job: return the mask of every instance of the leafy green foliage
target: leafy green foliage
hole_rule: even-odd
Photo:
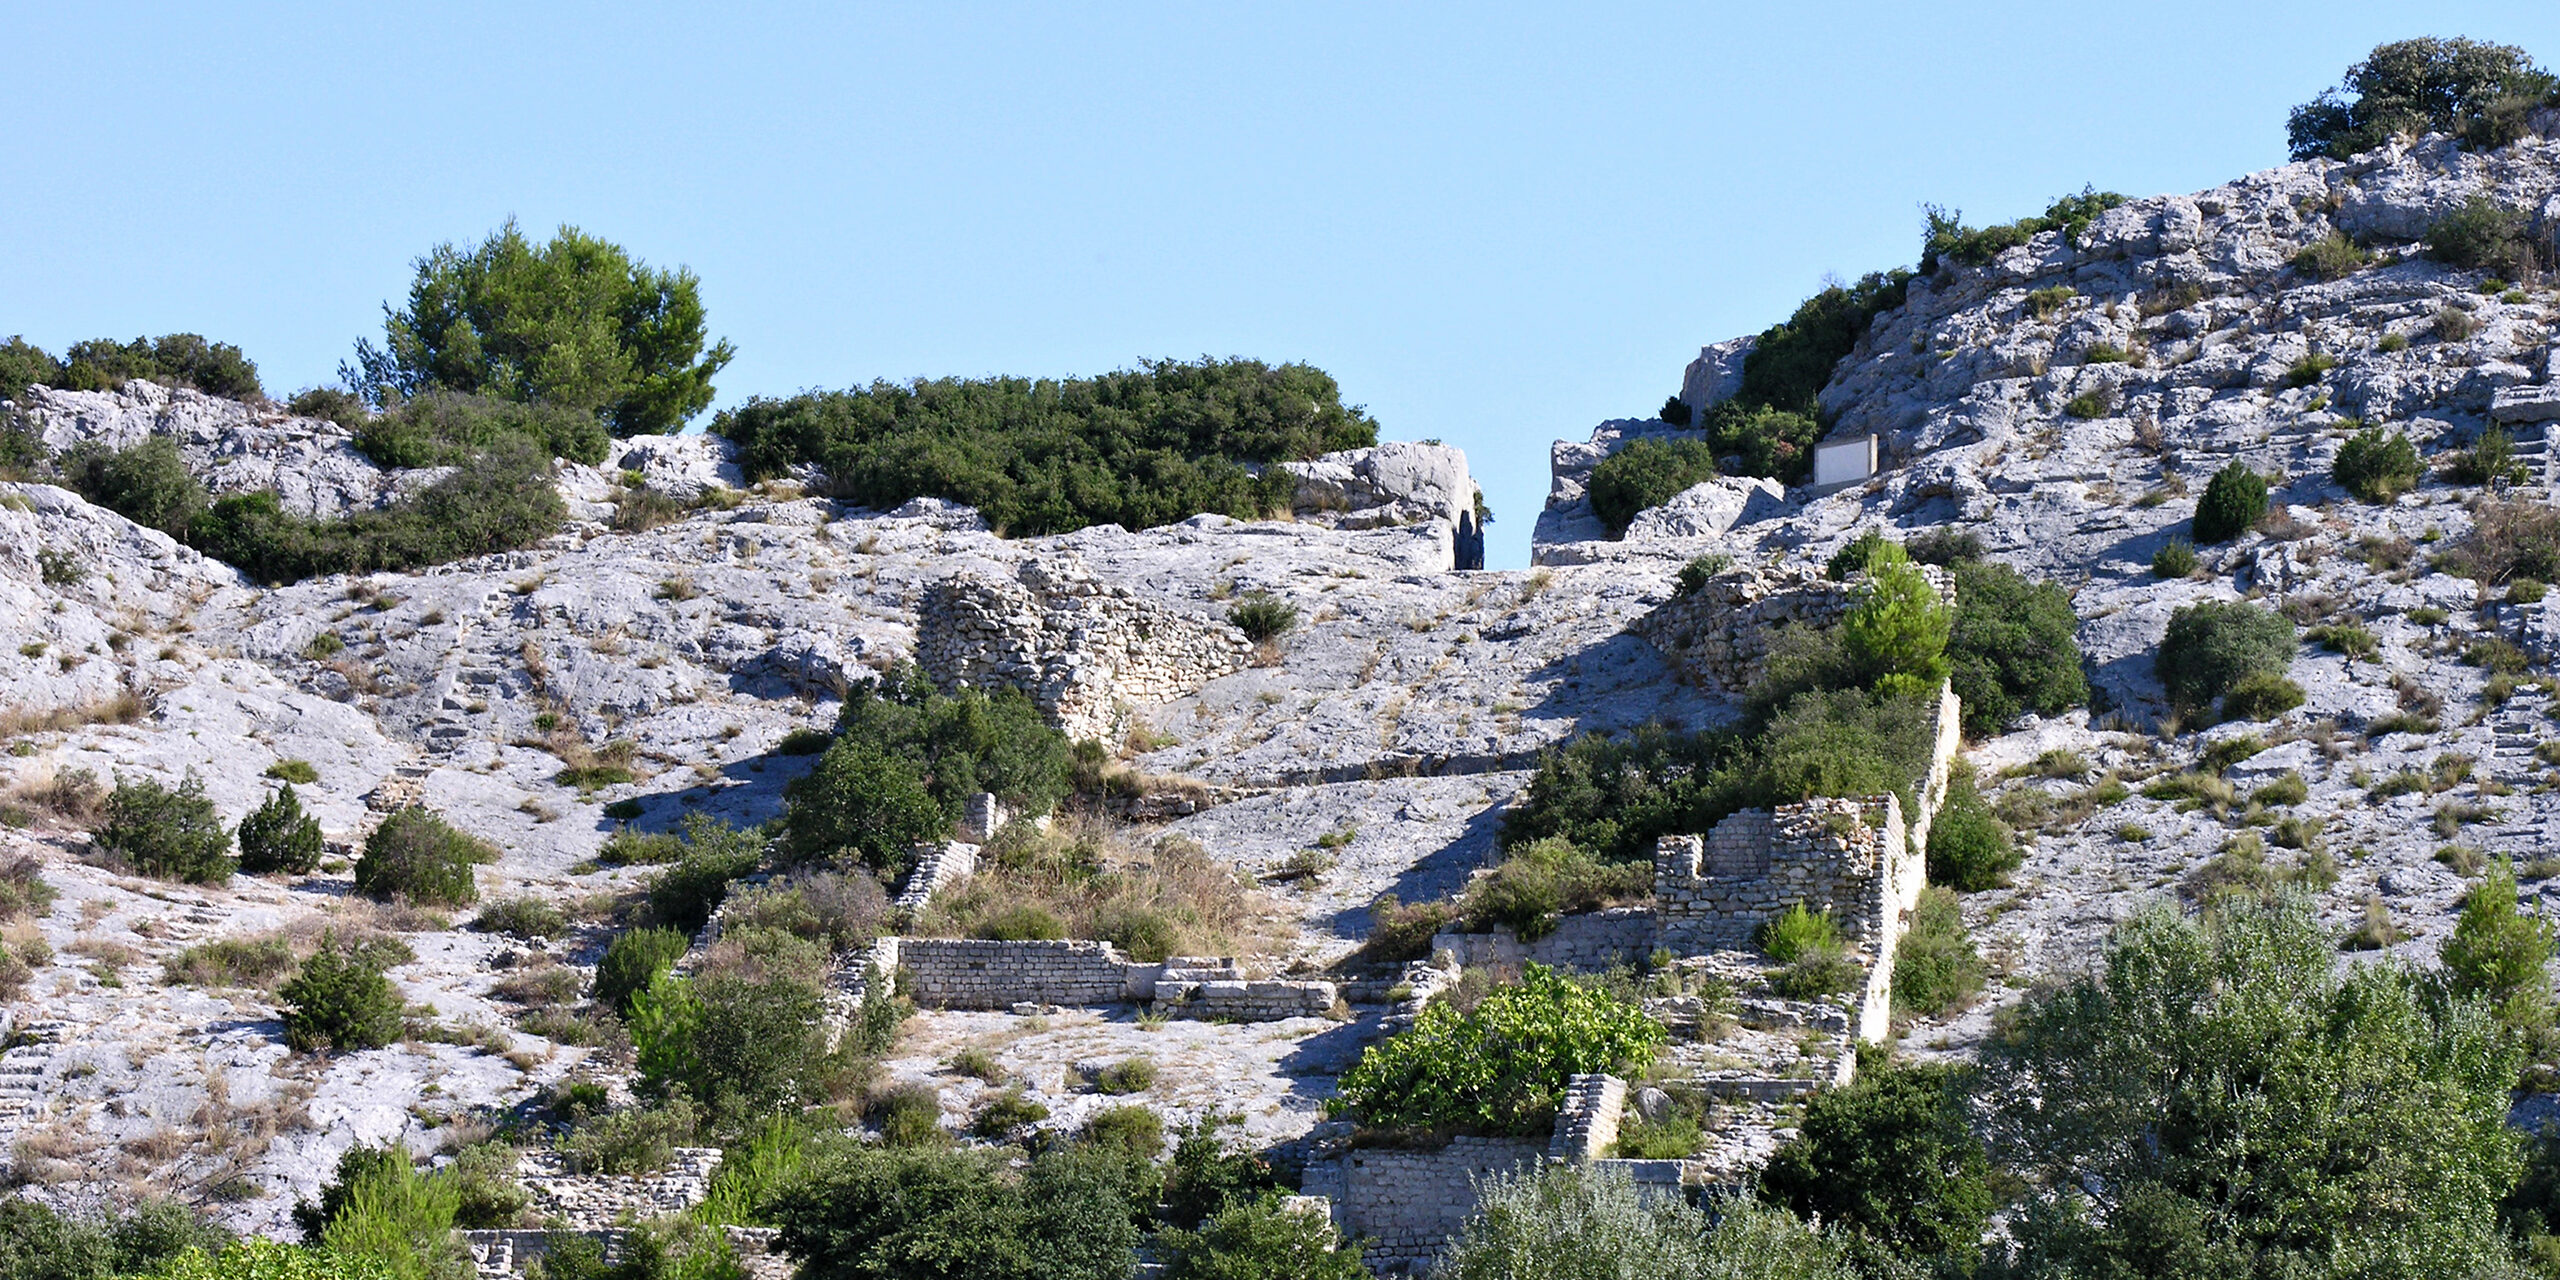
[[[2520,1058],[2480,999],[2433,997],[2423,976],[2396,965],[2335,965],[2335,945],[2303,904],[2236,900],[2198,921],[2156,906],[2119,925],[2097,973],[2031,996],[1984,1055],[1991,1147],[2027,1197],[2010,1228],[2024,1273],[2217,1277],[2237,1275],[2417,1276],[2506,1273],[2496,1207],[2522,1164],[2505,1118]]]
[[[2254,672],[2243,676],[2228,689],[2222,698],[2221,715],[2226,720],[2267,720],[2299,707],[2306,699],[2305,691],[2286,676],[2264,672]]]
[[[1940,1018],[1967,1005],[1980,993],[1986,977],[1986,969],[1965,925],[1955,892],[1939,885],[1924,889],[1911,915],[1911,926],[1897,949],[1892,979],[1892,997],[1896,1010]]]
[[[2279,614],[2244,601],[2205,601],[2177,609],[2166,626],[2155,666],[2172,706],[2184,714],[2200,713],[2251,676],[2283,677],[2297,649],[2294,623]]]
[[[1480,933],[1495,927],[1510,928],[1522,941],[1534,941],[1554,931],[1561,913],[1593,910],[1645,897],[1650,893],[1652,872],[1649,862],[1604,864],[1563,837],[1551,836],[1517,848],[1489,874],[1471,880],[1458,903],[1464,929]]]
[[[1126,1159],[1088,1147],[1063,1147],[1044,1152],[1017,1178],[993,1152],[851,1147],[837,1151],[799,1185],[777,1197],[771,1214],[781,1229],[777,1248],[798,1261],[803,1280],[1122,1280],[1131,1272],[1137,1236],[1132,1213],[1134,1194],[1152,1190]]]
[[[1731,557],[1722,553],[1707,553],[1693,558],[1683,565],[1677,576],[1679,594],[1686,596],[1700,591],[1715,577],[1732,567]]]
[[[1848,1280],[1858,1275],[1841,1243],[1783,1211],[1744,1196],[1715,1202],[1713,1222],[1675,1197],[1641,1194],[1625,1173],[1596,1166],[1552,1165],[1491,1178],[1479,1188],[1478,1212],[1465,1223],[1448,1257],[1432,1273],[1447,1280],[1711,1280]]]
[[[977,508],[992,525],[1018,536],[1059,533],[1105,522],[1146,529],[1208,511],[1251,520],[1291,504],[1295,478],[1268,464],[1376,444],[1376,424],[1357,408],[1346,408],[1334,379],[1309,365],[1204,359],[1198,362],[1146,361],[1139,369],[1063,381],[1012,378],[875,383],[865,390],[808,393],[780,400],[757,398],[717,416],[712,429],[740,445],[739,464],[751,480],[780,475],[805,462],[824,469],[831,495],[885,511],[920,495],[955,500]]]
[[[1675,732],[1649,722],[1622,735],[1585,733],[1563,747],[1544,750],[1524,796],[1503,814],[1501,844],[1518,849],[1551,837],[1561,837],[1605,863],[1649,862],[1659,836],[1709,829],[1722,799],[1712,784],[1736,745],[1728,735]]]
[[[199,778],[191,771],[175,790],[148,779],[128,781],[120,776],[105,805],[105,822],[96,835],[99,847],[124,859],[142,874],[200,884],[220,883],[235,871],[230,838]]]
[[[1171,1228],[1159,1234],[1157,1245],[1165,1260],[1164,1280],[1366,1280],[1370,1273],[1362,1261],[1362,1246],[1344,1242],[1327,1217],[1288,1210],[1276,1194],[1230,1204],[1192,1231]]]
[[[1718,474],[1715,458],[1716,446],[1709,440],[1692,437],[1667,439],[1650,437],[1637,439],[1598,463],[1590,473],[1587,490],[1594,513],[1614,536],[1621,536],[1637,515]]]
[[[2088,691],[2076,642],[2078,619],[2068,591],[2056,582],[2030,580],[2005,565],[1967,560],[1953,568],[1956,606],[1946,648],[1953,690],[1963,702],[1965,733],[1977,737],[1991,736],[2025,710],[2049,716],[2087,701]]]
[[[1248,1203],[1282,1187],[1268,1163],[1251,1152],[1232,1148],[1217,1136],[1215,1123],[1203,1120],[1183,1129],[1167,1167],[1162,1200],[1162,1219],[1168,1226],[1190,1230],[1234,1204]]]
[[[2529,277],[2552,262],[2552,242],[2534,237],[2531,216],[2484,196],[2474,196],[2430,225],[2426,232],[2430,256],[2458,269],[2487,271],[2504,278]]]
[[[1853,1085],[1812,1095],[1795,1138],[1775,1153],[1761,1172],[1760,1193],[1773,1202],[1860,1238],[1862,1253],[1917,1262],[1925,1259],[1966,1265],[1978,1259],[1994,1202],[1988,1157],[1966,1116],[1964,1078],[1946,1066],[1877,1066],[1862,1069]]]
[[[278,992],[285,1007],[281,1015],[288,1045],[298,1051],[336,1050],[347,1051],[380,1048],[400,1037],[403,1005],[383,971],[388,956],[381,949],[339,939],[333,931],[325,935],[321,946]]]
[[[141,379],[237,400],[257,400],[262,394],[255,365],[234,345],[211,342],[197,334],[183,333],[121,343],[108,338],[76,342],[59,361],[17,336],[0,349],[0,398],[16,399],[30,383],[77,391],[116,390],[129,380]]]
[[[548,457],[523,439],[504,440],[435,483],[381,508],[357,511],[337,519],[320,519],[287,512],[272,491],[225,495],[191,524],[188,544],[266,581],[288,582],[319,575],[413,569],[530,545],[557,530],[566,510],[552,484]]]
[[[238,829],[239,869],[246,874],[307,874],[317,868],[325,848],[322,832],[316,819],[304,812],[291,784],[282,785],[244,819]]]
[[[2323,282],[2338,280],[2373,263],[2373,255],[2341,231],[2334,231],[2297,252],[2290,262],[2297,271]]]
[[[614,937],[599,962],[592,992],[593,1000],[628,1019],[635,998],[675,964],[689,946],[685,935],[665,927],[647,927],[628,930]]]
[[[316,1249],[253,1237],[214,1250],[208,1247],[191,1248],[146,1273],[156,1280],[381,1280],[385,1273],[373,1261],[324,1249]]]
[[[1539,965],[1529,965],[1519,985],[1495,990],[1467,1013],[1442,1000],[1429,1004],[1411,1029],[1365,1050],[1359,1062],[1341,1078],[1335,1108],[1378,1127],[1461,1128],[1491,1133],[1528,1133],[1549,1121],[1569,1075],[1644,1066],[1664,1037],[1664,1029],[1637,1006]]]
[[[0,1280],[108,1280],[112,1277],[155,1274],[190,1250],[221,1250],[229,1235],[180,1205],[168,1201],[148,1200],[121,1214],[111,1209],[95,1215],[68,1216],[32,1199],[14,1195],[0,1200]]]
[[[1817,397],[1842,359],[1848,356],[1879,314],[1903,305],[1910,272],[1871,273],[1851,285],[1833,285],[1803,302],[1787,321],[1762,332],[1744,363],[1742,385],[1734,396],[1707,409],[1697,420],[1709,444],[1707,458],[1732,458],[1736,474],[1773,477],[1794,483],[1810,471],[1813,445],[1824,432]],[[1678,487],[1707,478],[1712,470]]]
[[[413,1167],[404,1148],[394,1145],[380,1152],[343,1158],[338,1173],[342,1192],[334,1206],[324,1201],[316,1243],[329,1253],[365,1261],[380,1269],[386,1280],[469,1280],[474,1273],[471,1257],[452,1233],[463,1204],[460,1180],[446,1173],[429,1174]]]
[[[19,401],[29,385],[56,386],[61,375],[61,363],[41,348],[25,341],[22,335],[14,335],[4,344],[0,344],[0,400]]]
[[[2548,919],[2519,910],[2513,864],[2502,857],[2467,891],[2454,930],[2442,949],[2442,961],[2456,993],[2486,1000],[2512,1028],[2529,1031],[2548,1026],[2552,1021],[2549,968],[2554,949],[2555,928]]]
[[[644,1087],[660,1095],[681,1091],[705,1106],[716,1124],[734,1128],[748,1120],[820,1098],[825,1078],[824,998],[816,987],[796,974],[740,972],[711,973],[686,980],[664,972],[632,1000],[629,1024]]]
[[[405,310],[385,309],[385,344],[360,343],[354,365],[341,373],[369,395],[411,397],[439,389],[594,413],[617,435],[672,432],[711,403],[711,379],[735,354],[726,340],[705,348],[706,326],[697,278],[688,270],[658,271],[635,261],[619,247],[564,225],[548,244],[535,245],[511,221],[468,251],[447,243],[420,260]]]
[[[1228,621],[1243,632],[1249,640],[1260,643],[1276,639],[1293,628],[1299,619],[1296,607],[1266,592],[1252,592],[1230,607]]]
[[[1961,892],[1977,892],[1996,887],[2024,861],[2007,826],[1982,799],[1970,774],[1961,772],[1951,779],[1947,796],[1932,821],[1926,849],[1927,876],[1931,884],[1948,886]]]
[[[1759,930],[1758,944],[1770,958],[1781,963],[1790,963],[1815,953],[1839,951],[1843,946],[1837,925],[1827,910],[1816,912],[1800,900],[1778,916],[1765,922]]]
[[[1870,686],[1884,694],[1910,698],[1934,696],[1949,672],[1947,646],[1956,615],[1898,545],[1888,543],[1868,556],[1866,580],[1840,624],[1842,648],[1854,682]]]
[[[2295,160],[2324,156],[2342,160],[2380,146],[2399,133],[2452,132],[2476,148],[2495,148],[2522,135],[2528,111],[2553,100],[2560,83],[2534,65],[2524,49],[2465,39],[2422,38],[2381,44],[2346,72],[2342,84],[2293,109],[2288,120],[2288,143]]]
[[[501,934],[524,939],[555,939],[568,931],[568,917],[557,905],[538,897],[523,895],[494,901],[481,908],[471,923],[475,931]]]
[[[365,421],[357,432],[356,445],[379,465],[400,468],[457,465],[501,443],[522,440],[542,457],[557,457],[590,465],[603,461],[610,437],[593,412],[542,402],[527,403],[490,396],[433,390],[386,408],[384,412]]]
[[[1925,210],[1927,225],[1919,271],[1923,275],[1935,274],[1943,261],[1976,267],[1986,265],[2001,252],[2029,243],[2034,237],[2048,231],[2061,231],[2066,241],[2076,241],[2098,215],[2125,203],[2123,195],[2086,188],[2079,194],[2062,196],[2051,204],[2043,215],[1978,229],[1963,225],[1960,211],[1930,207]]]
[[[751,873],[762,863],[768,841],[759,828],[734,828],[706,814],[692,813],[683,818],[680,828],[682,852],[650,882],[647,898],[651,920],[688,936],[700,931],[723,901],[732,882]]]
[[[173,437],[153,435],[123,450],[110,450],[95,442],[85,442],[66,452],[59,462],[65,484],[94,504],[113,510],[138,524],[184,539],[209,500],[203,485],[190,473]]]
[[[2378,427],[2366,427],[2341,444],[2332,468],[2332,478],[2352,495],[2365,502],[2386,503],[2415,486],[2425,470],[2414,445],[2403,432],[2386,434]]]
[[[2269,506],[2266,479],[2236,459],[2214,474],[2199,502],[2193,521],[2194,540],[2200,544],[2225,542],[2246,531],[2264,516]]]
[[[495,847],[460,831],[420,806],[408,806],[389,815],[368,838],[353,872],[356,891],[380,899],[404,898],[414,902],[450,906],[468,905],[479,898],[473,867],[499,860]]]
[[[2171,580],[2184,579],[2194,574],[2198,568],[2199,560],[2192,543],[2183,538],[2171,537],[2154,555],[2151,568],[2155,577]]]
[[[1067,791],[1071,766],[1067,741],[1018,690],[940,692],[915,667],[903,665],[850,692],[839,721],[838,737],[811,772],[790,785],[782,850],[799,862],[848,856],[889,872],[902,871],[912,859],[913,844],[946,834],[971,794],[991,791],[1015,812],[1044,813]]]

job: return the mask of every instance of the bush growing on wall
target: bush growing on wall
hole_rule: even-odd
[[[391,813],[367,840],[353,872],[357,891],[382,900],[402,898],[421,903],[449,906],[467,905],[478,900],[474,866],[497,861],[497,851],[490,845],[458,830],[423,808],[414,805]]]
[[[220,883],[234,872],[230,838],[199,778],[191,772],[174,791],[148,779],[128,781],[120,777],[106,801],[105,822],[96,835],[100,848],[123,858],[142,874],[195,883]]]
[[[1431,1002],[1411,1029],[1366,1049],[1356,1065],[1342,1076],[1333,1109],[1376,1128],[1457,1128],[1492,1134],[1530,1134],[1550,1123],[1568,1076],[1642,1068],[1665,1037],[1664,1029],[1638,1006],[1540,965],[1530,964],[1519,985],[1497,989],[1467,1013],[1446,1001]]]

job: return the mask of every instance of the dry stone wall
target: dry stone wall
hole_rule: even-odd
[[[1433,953],[1447,952],[1461,967],[1486,966],[1513,968],[1529,963],[1593,973],[1621,962],[1632,964],[1643,962],[1658,943],[1654,909],[1647,907],[1626,907],[1562,916],[1553,931],[1532,942],[1522,943],[1514,931],[1504,927],[1487,933],[1444,933],[1433,936]]]
[[[1372,1241],[1365,1258],[1381,1274],[1425,1274],[1477,1205],[1475,1186],[1484,1179],[1533,1167],[1542,1159],[1546,1144],[1529,1139],[1458,1137],[1436,1151],[1357,1149],[1309,1164],[1302,1189],[1331,1199],[1336,1226],[1347,1235]]]
[[[1129,959],[1108,941],[1025,941],[899,938],[883,940],[866,962],[900,974],[902,990],[922,1006],[957,1009],[1008,1009],[1021,1005],[1092,1005],[1150,1002],[1185,1016],[1243,1021],[1269,1021],[1327,1015],[1340,999],[1337,985],[1324,981],[1250,979],[1232,959],[1176,957],[1156,964]],[[860,979],[847,974],[847,985],[858,991]]]
[[[517,1176],[529,1195],[532,1210],[543,1219],[579,1228],[608,1226],[623,1221],[686,1211],[703,1201],[724,1153],[718,1148],[676,1148],[672,1161],[661,1170],[639,1176],[575,1174],[558,1152],[547,1150],[527,1151],[519,1160]]]
[[[1108,737],[1120,728],[1125,708],[1174,700],[1247,665],[1253,648],[1242,633],[1222,620],[1140,599],[1124,588],[1100,582],[1078,559],[1062,556],[1026,562],[1014,582],[959,574],[928,587],[919,606],[916,648],[919,664],[941,686],[1021,689],[1070,737]]]

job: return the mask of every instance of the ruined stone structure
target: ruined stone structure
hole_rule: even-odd
[[[630,1218],[645,1218],[686,1211],[703,1201],[724,1153],[718,1148],[677,1148],[666,1168],[642,1175],[599,1175],[574,1173],[558,1151],[538,1148],[526,1151],[519,1159],[516,1175],[528,1193],[532,1211],[543,1219],[577,1227],[603,1227]]]
[[[1460,1136],[1437,1150],[1354,1149],[1309,1164],[1302,1183],[1305,1194],[1325,1196],[1332,1204],[1335,1224],[1347,1234],[1370,1240],[1366,1261],[1383,1274],[1424,1274],[1477,1206],[1475,1186],[1483,1180],[1533,1167],[1543,1159],[1547,1144],[1533,1139]]]
[[[1604,970],[1617,963],[1639,964],[1658,946],[1655,913],[1650,907],[1627,907],[1563,916],[1553,931],[1532,942],[1522,942],[1508,928],[1489,933],[1448,932],[1435,935],[1431,943],[1434,954],[1445,952],[1461,967],[1486,966],[1514,969],[1528,962],[1589,973]]]
[[[1632,627],[1701,688],[1735,694],[1749,689],[1763,674],[1772,642],[1790,626],[1831,627],[1847,613],[1864,581],[1863,573],[1835,583],[1819,567],[1780,569],[1741,564],[1713,577],[1700,589],[1667,602],[1640,618]],[[1918,565],[1944,601],[1954,602],[1952,578],[1938,565]]]
[[[533,1261],[546,1255],[560,1236],[582,1236],[600,1243],[606,1262],[620,1262],[628,1228],[618,1226],[550,1229],[490,1229],[462,1230],[455,1233],[472,1257],[481,1280],[506,1280],[525,1273]],[[722,1226],[723,1237],[748,1280],[790,1280],[797,1269],[788,1257],[774,1250],[779,1228]]]
[[[924,846],[917,863],[894,902],[895,906],[910,919],[928,905],[937,893],[964,883],[974,874],[982,848],[981,844],[952,840]]]
[[[1234,960],[1177,956],[1156,964],[1129,959],[1109,942],[888,938],[876,945],[865,966],[900,974],[902,991],[923,1006],[960,1009],[1007,1009],[1020,1005],[1100,1005],[1146,1002],[1186,1016],[1252,1022],[1327,1015],[1340,997],[1334,982],[1249,979]],[[860,979],[849,975],[850,985],[858,990]]]
[[[959,574],[932,585],[919,603],[916,655],[923,669],[942,687],[1020,688],[1070,737],[1107,737],[1121,727],[1124,709],[1183,697],[1208,681],[1244,668],[1251,655],[1251,642],[1224,621],[1138,598],[1125,588],[1099,582],[1079,561],[1063,556],[1027,562],[1014,582]]]

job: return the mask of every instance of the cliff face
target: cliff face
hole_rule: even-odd
[[[2060,233],[1917,282],[1840,367],[1822,400],[1837,433],[1879,436],[1883,470],[1825,495],[1739,478],[1699,485],[1607,540],[1581,496],[1591,465],[1662,423],[1616,422],[1553,451],[1556,480],[1531,572],[1468,572],[1475,491],[1456,450],[1392,445],[1302,464],[1296,518],[999,539],[970,511],[927,500],[888,513],[848,509],[781,484],[743,492],[715,440],[639,440],[561,480],[572,521],[541,547],[433,569],[267,588],[55,487],[0,484],[0,789],[25,798],[78,771],[176,781],[193,772],[232,824],[264,796],[269,766],[301,760],[318,773],[300,792],[336,840],[355,840],[389,799],[419,799],[504,849],[481,889],[572,903],[642,884],[650,872],[591,861],[621,817],[655,831],[694,811],[760,822],[809,759],[775,752],[790,730],[828,727],[847,687],[916,652],[927,603],[957,583],[1080,582],[1076,606],[980,610],[972,680],[1017,667],[1069,686],[1122,763],[1160,780],[1136,805],[1146,835],[1181,835],[1248,873],[1280,871],[1324,839],[1330,870],[1273,892],[1281,948],[1256,966],[1334,962],[1365,934],[1373,898],[1447,895],[1490,857],[1499,817],[1548,745],[1656,719],[1696,728],[1733,715],[1727,694],[1654,647],[1682,564],[1713,551],[1772,579],[1802,574],[1863,529],[1959,528],[2029,575],[2070,586],[2098,706],[1976,743],[1970,757],[2032,843],[2012,886],[1972,896],[1966,910],[2005,987],[1976,1011],[1910,1031],[1912,1052],[1964,1052],[2016,989],[2084,962],[2107,925],[2247,835],[2343,930],[2379,902],[2421,956],[2439,943],[2465,882],[2445,844],[2532,860],[2560,829],[2544,739],[2557,608],[2431,569],[2429,553],[2471,533],[2482,488],[2433,476],[2391,504],[2357,503],[2329,475],[2356,419],[2405,433],[2436,463],[2501,424],[2528,473],[2501,498],[2548,506],[2555,294],[2499,287],[2414,252],[2433,220],[2482,193],[2560,231],[2560,142],[2532,139],[2483,157],[2431,140],[2356,159],[2289,164],[2204,193],[2128,202],[2068,243]],[[500,979],[532,951],[592,966],[600,929],[542,948],[350,905],[346,872],[178,889],[94,866],[75,824],[16,800],[27,827],[0,827],[0,854],[38,857],[63,899],[30,926],[52,950],[10,1009],[44,1090],[29,1107],[0,1100],[0,1141],[38,1181],[250,1187],[224,1214],[272,1230],[355,1140],[431,1147],[452,1115],[514,1104],[592,1064],[589,1049],[515,1029],[510,1055],[429,1042],[317,1060],[284,1052],[267,992],[160,983],[160,965],[197,941],[359,924],[401,932],[419,956],[392,977],[451,1025],[514,1026],[525,1008]],[[1300,1137],[1375,1020],[1139,1029],[1098,1019],[1025,1029],[992,1012],[923,1018],[894,1075],[935,1081],[958,1111],[985,1092],[940,1070],[944,1050],[1002,1033],[1014,1069],[1069,1127],[1095,1106],[1068,1065],[1146,1049],[1168,1068],[1150,1101],[1175,1116],[1244,1111],[1257,1138]],[[312,512],[372,505],[414,480],[367,463],[336,427],[138,384],[120,395],[33,393],[23,406],[52,446],[168,434],[216,490],[274,485]],[[2275,722],[2166,733],[2152,659],[2169,614],[2184,603],[2247,597],[2374,636],[2369,654],[2305,646],[2292,668],[2308,702]],[[2171,581],[2150,570],[2215,471],[2236,460],[2272,477],[2276,516]],[[646,533],[607,526],[627,472],[702,506]],[[569,742],[629,741],[636,780],[585,790],[559,782]],[[1296,607],[1298,626],[1258,653],[1224,622],[1232,602],[1260,591]],[[2204,807],[2139,789],[2212,753],[2233,801]],[[2335,231],[2373,245],[2377,261],[2325,283],[2289,264]],[[1728,387],[1745,344],[1718,344],[1687,375],[1697,397]],[[1146,662],[1151,618],[1217,661]],[[2248,800],[2299,773],[2305,798]]]

